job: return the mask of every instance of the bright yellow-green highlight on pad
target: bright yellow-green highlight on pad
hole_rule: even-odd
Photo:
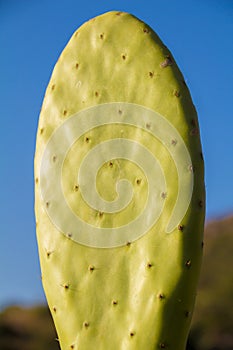
[[[183,218],[188,208],[192,196],[193,184],[192,162],[188,151],[182,138],[174,126],[158,113],[139,105],[126,103],[109,103],[99,105],[82,111],[66,120],[52,135],[45,149],[41,164],[40,179],[41,193],[45,208],[51,220],[59,230],[77,242],[91,247],[108,248],[124,245],[128,242],[132,242],[147,233],[156,222],[162,213],[166,198],[169,194],[166,187],[166,177],[156,155],[156,151],[152,151],[144,146],[137,140],[128,139],[124,129],[125,125],[143,129],[159,140],[169,152],[175,164],[178,173],[177,196],[172,213],[165,231],[168,233],[174,230]],[[121,179],[116,182],[116,199],[111,201],[105,199],[100,196],[96,187],[96,177],[100,168],[104,163],[119,159],[123,159],[134,162],[144,173],[148,184],[148,191],[146,203],[141,213],[135,218],[128,217],[128,223],[121,225],[116,222],[116,226],[112,225],[108,228],[99,227],[81,219],[78,214],[73,212],[67,202],[62,187],[62,168],[67,154],[75,141],[94,128],[110,124],[113,129],[116,124],[121,124],[122,137],[101,142],[89,151],[83,158],[77,176],[77,183],[83,199],[87,205],[102,214],[107,213],[117,213],[123,210],[129,205],[133,197],[133,185],[127,180]],[[107,181],[104,187],[109,187]],[[175,146],[172,140],[176,140]],[[94,129],[92,139],[95,134]]]

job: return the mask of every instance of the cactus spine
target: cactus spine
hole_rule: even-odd
[[[162,349],[184,350],[190,325],[202,255],[202,239],[205,209],[205,195],[203,175],[203,162],[197,117],[187,86],[171,54],[150,27],[130,14],[119,12],[109,12],[93,19],[81,26],[73,35],[54,68],[44,99],[39,122],[35,158],[35,206],[38,244],[44,289],[56,327],[62,350],[75,349],[149,350]]]

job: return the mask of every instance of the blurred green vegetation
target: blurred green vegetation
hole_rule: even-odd
[[[212,221],[206,225],[205,232],[205,240],[203,264],[196,302],[188,344],[186,350],[233,350],[233,216],[220,220]],[[24,308],[13,306],[5,309],[0,315],[0,350],[59,350],[59,344],[56,338],[56,334],[50,314],[46,306],[39,306],[28,308]]]

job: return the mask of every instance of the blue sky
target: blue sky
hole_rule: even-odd
[[[45,301],[40,279],[40,273],[35,232],[33,180],[33,162],[37,124],[44,93],[54,65],[64,47],[72,34],[81,24],[90,18],[110,10],[119,10],[132,13],[150,25],[172,52],[181,70],[190,89],[194,103],[198,111],[206,170],[207,212],[208,219],[233,213],[233,135],[233,63],[233,1],[225,0],[129,1],[117,1],[29,0],[0,0],[0,66],[1,136],[0,140],[1,164],[1,201],[0,220],[1,224],[0,239],[0,308],[9,303],[32,303]]]

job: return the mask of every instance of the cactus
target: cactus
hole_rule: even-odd
[[[54,321],[62,350],[74,349],[87,350],[95,349],[102,350],[144,350],[161,349],[184,350],[191,321],[202,254],[202,239],[205,210],[205,195],[203,175],[203,162],[196,111],[182,75],[169,51],[150,27],[130,14],[119,12],[109,12],[93,19],[84,24],[74,33],[55,66],[45,96],[39,120],[35,158],[35,206],[37,235],[43,286]]]

